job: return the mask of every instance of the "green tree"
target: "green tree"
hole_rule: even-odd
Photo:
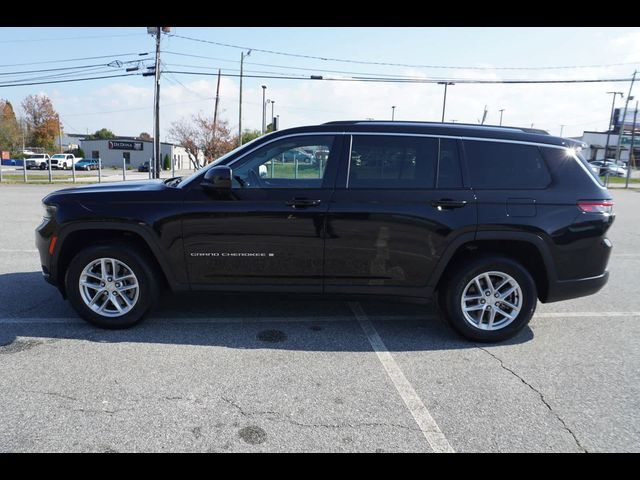
[[[103,129],[98,130],[92,134],[86,137],[85,138],[89,140],[102,139],[107,139],[116,137],[116,135],[110,130],[106,128],[101,128]]]
[[[255,130],[245,129],[242,134],[242,141],[243,145],[254,139],[259,137],[262,135],[260,131],[259,130]],[[237,134],[234,138],[235,143],[237,144]]]
[[[15,151],[21,140],[21,131],[14,111],[11,103],[7,100],[0,100],[0,149]]]
[[[28,142],[28,146],[43,148],[48,151],[53,151],[55,148],[55,138],[63,131],[60,122],[59,115],[55,110],[49,97],[46,94],[28,95],[22,102],[22,107],[25,113],[25,121],[27,129]]]
[[[168,154],[165,154],[164,158],[163,159],[163,166],[164,170],[170,170],[171,168],[171,162],[170,158]]]
[[[151,135],[150,134],[146,132],[142,132],[138,137],[140,140],[144,140],[151,141],[152,139]]]
[[[69,150],[63,153],[68,153],[72,154],[77,158],[85,158],[85,153],[82,148],[78,148],[70,150]]]

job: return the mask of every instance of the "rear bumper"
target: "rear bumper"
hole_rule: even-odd
[[[597,292],[607,283],[609,276],[609,272],[605,271],[604,273],[598,276],[586,278],[562,281],[557,281],[549,286],[547,297],[544,301],[544,303],[554,302],[591,295]]]

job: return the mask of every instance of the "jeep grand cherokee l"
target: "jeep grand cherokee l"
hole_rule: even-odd
[[[551,302],[593,294],[606,283],[611,244],[606,235],[614,220],[612,199],[570,140],[516,128],[416,122],[368,122],[351,121],[282,130],[259,138],[231,152],[187,178],[93,185],[56,191],[44,198],[45,218],[35,233],[45,279],[58,287],[84,319],[103,328],[122,328],[134,325],[151,309],[164,286],[174,291],[191,290],[283,292],[435,298],[448,322],[462,335],[474,341],[499,341],[513,336],[529,322],[538,301]],[[298,162],[290,151],[320,152],[326,162]]]

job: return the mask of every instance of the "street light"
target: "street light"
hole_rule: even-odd
[[[272,120],[272,131],[275,131],[275,126],[274,107],[275,101],[273,100],[267,99],[267,104],[271,103],[271,108],[272,116],[271,114]]]
[[[613,94],[612,106],[611,111],[607,132],[607,134],[604,152],[604,160],[606,161],[609,143],[611,130],[613,122],[616,95],[620,95],[623,99],[624,97],[623,92],[605,92],[608,94]]]
[[[442,113],[442,118],[441,122],[444,123],[446,105],[447,89],[448,85],[455,85],[455,83],[453,82],[438,82],[439,85],[443,85],[445,86],[444,91],[444,95]]]
[[[263,92],[262,107],[263,105],[262,114],[262,133],[264,136],[266,129],[266,110],[265,95],[267,86],[265,85],[261,85]]]
[[[500,114],[500,122],[499,124],[501,127],[503,118],[503,113],[505,110],[504,108],[499,110]]]
[[[392,106],[391,109],[392,107],[392,121],[394,121],[395,115],[395,110],[396,106]]]
[[[243,64],[245,56],[249,56],[252,50],[250,50],[245,54],[243,50],[241,53],[240,80],[239,97],[239,146],[243,145],[242,144],[242,96],[243,74]]]

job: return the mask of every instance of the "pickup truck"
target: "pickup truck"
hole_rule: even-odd
[[[43,170],[47,168],[50,157],[48,154],[32,154],[25,158],[24,162],[27,169],[39,169]]]
[[[51,157],[50,161],[52,168],[56,168],[66,170],[64,169],[69,169],[79,161],[83,158],[78,158],[71,154],[56,154]]]

